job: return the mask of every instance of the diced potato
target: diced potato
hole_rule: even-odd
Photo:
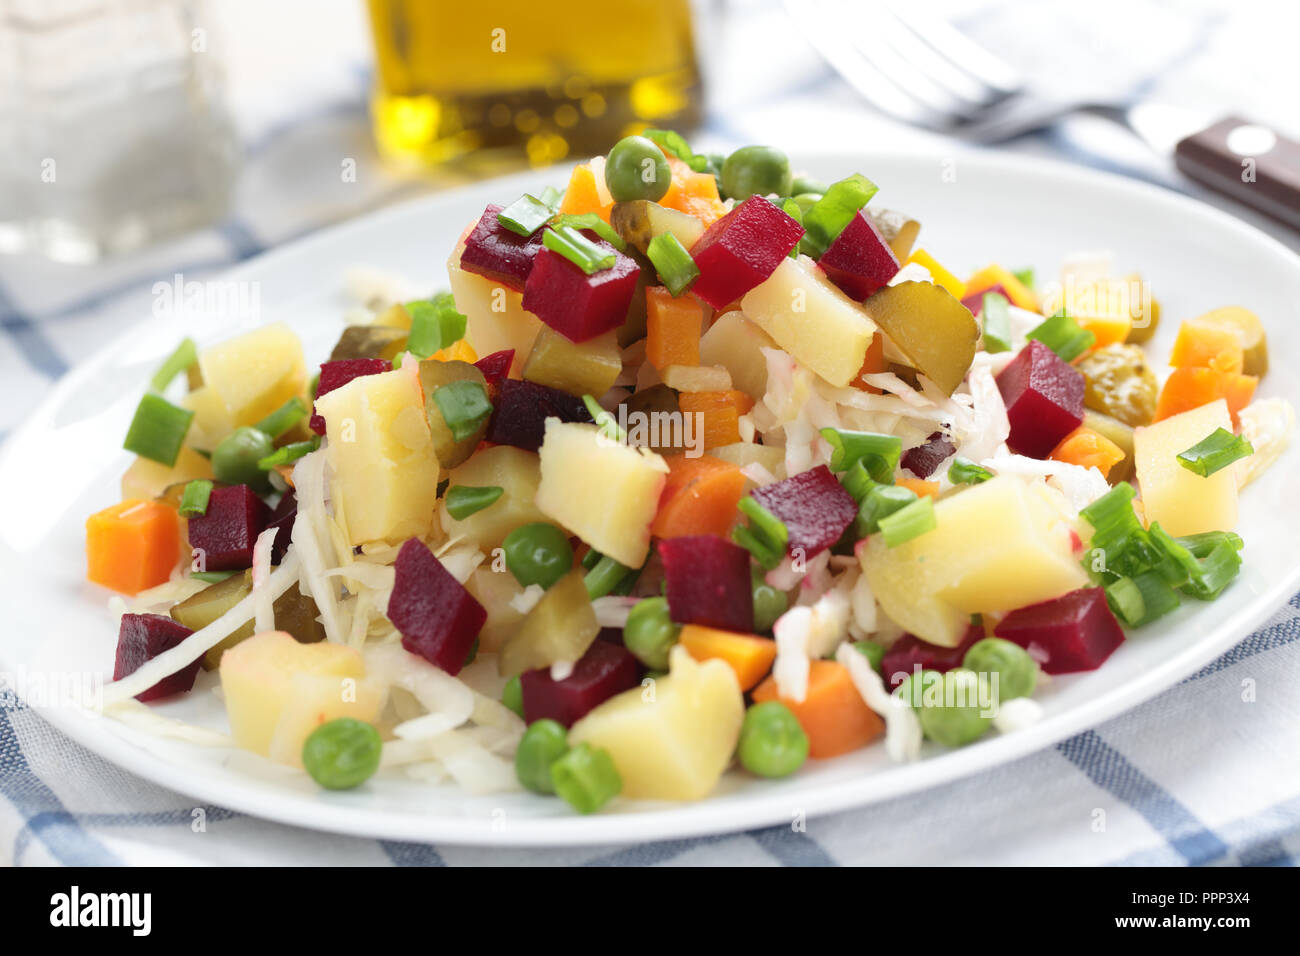
[[[678,210],[670,209],[645,199],[615,203],[610,212],[610,224],[621,238],[644,254],[652,239],[662,233],[672,233],[688,251],[702,235],[705,228],[701,220]]]
[[[650,528],[669,469],[662,457],[646,449],[629,447],[605,437],[596,426],[548,419],[540,452],[541,478],[536,497],[537,507],[552,520],[558,522],[595,549],[629,567],[640,567],[646,559],[650,540]]]
[[[1216,401],[1135,430],[1134,440],[1136,471],[1147,523],[1158,522],[1169,535],[1180,536],[1209,531],[1232,531],[1237,521],[1237,463],[1204,478],[1183,467],[1176,456],[1206,438],[1219,427],[1232,431],[1232,423],[1225,400]]]
[[[582,343],[574,343],[562,334],[544,326],[537,335],[522,372],[522,377],[526,380],[558,389],[578,397],[588,394],[598,398],[609,390],[622,371],[622,355],[615,329]]]
[[[203,386],[187,393],[180,401],[180,406],[195,412],[185,441],[197,448],[211,452],[220,441],[236,427],[235,423],[221,397],[215,390]]]
[[[487,617],[479,635],[480,651],[484,653],[497,653],[500,648],[514,633],[524,618],[524,614],[511,605],[511,601],[522,593],[523,587],[510,573],[485,565],[475,570],[465,584],[466,589],[486,609]]]
[[[779,480],[786,477],[785,466],[785,451],[780,447],[743,442],[715,447],[709,451],[710,455],[743,468],[751,464],[759,464]]]
[[[726,391],[732,387],[732,379],[727,369],[720,365],[668,365],[662,371],[663,384],[679,392],[697,392]]]
[[[887,547],[881,535],[873,535],[859,549],[859,558],[873,593],[888,617],[916,636],[939,646],[954,647],[960,642],[972,613],[1002,613],[1051,598],[1087,585],[1087,577],[1072,549],[1071,526],[1050,500],[1051,491],[1039,482],[1031,485],[1016,476],[1003,475],[942,499],[935,505],[936,529],[893,548]]]
[[[762,399],[767,387],[767,362],[760,349],[777,347],[775,340],[738,310],[734,310],[719,316],[702,336],[700,342],[700,364],[722,366],[730,372],[734,388],[745,392],[757,400]]]
[[[864,308],[893,344],[907,357],[910,364],[924,374],[947,394],[951,395],[964,378],[973,359],[980,332],[979,325],[969,310],[940,285],[924,282],[909,281],[882,288],[865,301]]]
[[[581,659],[598,635],[600,627],[584,581],[584,570],[576,567],[547,589],[538,603],[529,611],[513,634],[498,651],[499,674],[504,677],[516,676],[526,671],[547,668],[560,662],[574,663]]]
[[[334,643],[301,644],[286,632],[272,631],[255,635],[227,651],[222,657],[219,672],[232,735],[237,745],[282,763],[300,766],[303,741],[320,724],[341,717],[351,717],[368,722],[376,721],[383,706],[383,689],[366,681],[363,658],[357,649]]]
[[[121,499],[154,499],[171,485],[197,479],[209,479],[213,477],[210,461],[187,446],[182,448],[174,465],[169,466],[139,456],[121,477]]]
[[[737,744],[744,715],[744,701],[733,669],[721,660],[697,662],[679,645],[670,652],[670,675],[656,679],[651,687],[636,687],[609,699],[574,724],[569,733],[570,744],[586,743],[609,752],[623,781],[622,795],[634,799],[697,800],[709,795],[726,769]]]
[[[449,281],[458,311],[467,316],[466,339],[480,357],[507,349],[514,349],[515,353],[511,368],[511,375],[519,374],[542,326],[540,319],[522,308],[522,294],[480,275],[462,270],[459,265],[464,243],[457,246],[447,264]]]
[[[802,364],[834,386],[845,387],[859,373],[877,326],[864,310],[833,284],[807,256],[784,259],[770,277],[742,297],[740,310]]]
[[[316,400],[316,409],[327,422],[327,453],[334,475],[333,493],[353,545],[379,540],[396,541],[425,534],[432,528],[440,469],[434,451],[417,376],[417,363],[409,362],[402,367],[386,373],[359,377]]]
[[[301,343],[297,335],[282,323],[274,323],[209,347],[199,354],[199,363],[205,391],[219,396],[234,427],[255,424],[292,398],[303,394],[307,382]]]
[[[1237,306],[1230,306],[1215,309],[1185,323],[1192,326],[1207,326],[1228,330],[1237,335],[1243,350],[1243,374],[1261,376],[1268,371],[1268,350],[1266,333],[1258,316],[1250,310]]]
[[[536,454],[516,447],[501,445],[480,450],[464,463],[450,472],[447,477],[450,486],[501,487],[504,494],[491,505],[461,520],[452,519],[443,507],[440,512],[442,526],[449,539],[464,537],[487,552],[501,545],[507,535],[520,525],[547,520],[535,501],[541,476],[539,460]]]

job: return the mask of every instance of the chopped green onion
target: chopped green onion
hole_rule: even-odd
[[[589,598],[593,600],[611,593],[628,575],[638,573],[636,569],[629,568],[606,555],[601,555],[595,564],[584,577],[584,582]]]
[[[876,433],[853,431],[827,427],[820,430],[820,435],[834,448],[830,464],[831,471],[846,471],[861,461],[873,480],[887,484],[892,482],[901,457],[901,437]]]
[[[815,258],[819,258],[859,211],[878,192],[878,187],[861,174],[854,174],[830,185],[823,196],[804,214],[803,223],[806,230],[806,251]]]
[[[892,548],[934,529],[938,525],[933,506],[933,498],[927,495],[920,497],[898,510],[879,519],[878,523],[886,545]]]
[[[175,463],[194,415],[193,411],[175,406],[156,394],[148,393],[142,397],[128,430],[123,446],[125,450],[170,467]]]
[[[758,534],[783,551],[789,542],[789,533],[786,524],[751,496],[746,496],[739,504],[739,510],[750,519],[752,526]]]
[[[981,314],[983,326],[983,342],[984,350],[990,353],[1005,352],[1011,350],[1011,340],[1009,306],[1007,299],[999,293],[990,292],[983,295]]]
[[[738,545],[746,549],[762,567],[770,571],[779,566],[784,556],[784,551],[776,548],[772,543],[761,537],[748,527],[744,525],[736,525],[731,532],[732,540]]]
[[[448,488],[445,497],[446,510],[454,520],[463,520],[471,515],[488,507],[494,503],[502,496],[504,489],[499,486],[474,486],[456,485]]]
[[[545,204],[553,209],[558,208],[564,195],[564,191],[553,186],[548,185],[542,191],[539,198]]]
[[[1083,329],[1063,311],[1048,318],[1027,334],[1026,338],[1038,340],[1058,354],[1063,361],[1070,362],[1095,344],[1096,336],[1092,331]]]
[[[841,484],[860,506],[866,496],[876,484],[869,475],[863,462],[859,460],[850,468],[842,473],[840,477]]]
[[[616,253],[603,250],[577,230],[567,226],[548,227],[543,234],[543,244],[545,248],[562,256],[580,268],[588,275],[613,267],[616,261]]]
[[[1133,509],[1134,488],[1126,482],[1121,482],[1105,494],[1079,512],[1094,528],[1089,551],[1083,559],[1090,571],[1099,551],[1103,557],[1103,572],[1115,576],[1132,576],[1152,567],[1156,558],[1149,536]]]
[[[197,348],[195,342],[187,336],[180,343],[174,351],[161,365],[152,378],[150,384],[150,389],[155,392],[163,392],[174,378],[182,372],[186,371],[197,362]]]
[[[233,571],[216,571],[192,572],[189,576],[194,579],[210,584],[219,583],[233,576],[243,572]]]
[[[1199,574],[1199,565],[1196,558],[1189,549],[1167,534],[1158,522],[1153,522],[1147,532],[1147,538],[1151,548],[1153,558],[1151,570],[1157,573],[1172,587],[1181,588],[1197,578]]]
[[[953,461],[948,471],[948,478],[954,484],[978,484],[990,479],[995,476],[990,470],[958,455]]]
[[[455,441],[459,442],[471,437],[491,414],[493,407],[482,384],[475,381],[463,380],[449,383],[438,388],[433,392],[433,397]]]
[[[1205,558],[1219,545],[1226,542],[1236,550],[1240,551],[1244,545],[1242,538],[1233,532],[1219,531],[1211,531],[1175,538],[1177,542],[1187,548],[1197,558]]]
[[[619,425],[613,414],[602,408],[593,396],[584,393],[583,402],[589,413],[606,438],[610,440],[625,444],[628,440],[625,432]]]
[[[701,154],[696,154],[681,135],[674,130],[647,129],[640,134],[653,142],[667,153],[683,161],[695,172],[704,172],[708,165],[708,158]]]
[[[1250,442],[1243,436],[1236,435],[1221,426],[1204,439],[1176,456],[1181,466],[1204,478],[1212,475],[1238,460],[1253,454],[1254,450]]]
[[[803,209],[793,197],[787,197],[782,201],[781,206],[783,212],[784,212],[802,226],[803,220]],[[788,253],[788,257],[797,259],[800,253],[800,244],[796,243]]]
[[[881,520],[907,507],[917,500],[917,495],[909,489],[902,486],[887,484],[874,484],[867,493],[859,506],[858,516],[855,520],[855,534],[861,539],[881,530]]]
[[[551,225],[556,226],[566,226],[579,230],[589,230],[594,232],[601,238],[620,251],[626,251],[627,245],[625,240],[607,223],[595,213],[586,213],[582,214],[563,214],[555,217]]]
[[[676,236],[670,232],[663,232],[652,239],[647,248],[647,256],[655,267],[663,284],[675,298],[682,295],[701,273],[689,253]]]
[[[300,397],[294,396],[278,409],[256,424],[254,428],[268,435],[273,439],[278,438],[307,416],[309,410],[307,405]]]
[[[592,570],[602,557],[601,553],[592,548],[585,553],[580,563],[585,570]]]
[[[180,515],[187,518],[205,515],[208,505],[210,496],[214,486],[212,481],[205,479],[195,479],[187,483],[183,491],[180,505],[178,510]]]
[[[276,467],[294,462],[319,448],[319,436],[308,440],[287,444],[277,449],[270,454],[258,460],[258,469],[268,471]]]
[[[1213,548],[1206,557],[1199,561],[1199,571],[1183,590],[1200,600],[1214,600],[1237,576],[1241,566],[1241,557],[1231,542],[1224,541]]]
[[[453,295],[444,291],[427,300],[418,300],[406,303],[405,307],[411,318],[411,328],[405,349],[420,359],[425,359],[442,349],[447,348],[464,337],[467,325],[467,316],[457,311]],[[399,367],[395,360],[394,367]]]
[[[529,237],[548,222],[555,213],[553,208],[541,200],[529,194],[525,194],[496,214],[499,224],[512,232],[524,237]]]
[[[1141,626],[1177,608],[1180,602],[1177,593],[1157,573],[1148,571],[1133,577],[1121,577],[1104,588],[1108,602],[1118,618],[1129,627]]]
[[[1012,275],[1027,288],[1033,290],[1035,283],[1035,273],[1033,268],[1028,267],[1020,270],[1013,270]]]

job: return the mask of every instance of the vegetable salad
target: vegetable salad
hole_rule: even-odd
[[[246,749],[307,772],[325,789],[355,788],[377,772],[455,783],[474,793],[525,788],[593,813],[615,799],[704,799],[731,767],[760,778],[788,777],[807,763],[878,745],[899,761],[1028,725],[1041,713],[1033,698],[1048,676],[1093,670],[1147,623],[1191,600],[1214,600],[1238,575],[1245,543],[1234,531],[1239,493],[1287,447],[1295,418],[1287,402],[1254,397],[1268,366],[1267,335],[1257,315],[1233,305],[1182,322],[1171,354],[1157,362],[1144,350],[1162,316],[1145,283],[1096,254],[1067,261],[1057,282],[993,263],[963,279],[918,242],[918,221],[872,203],[878,186],[858,172],[828,184],[798,173],[778,148],[748,145],[724,157],[698,154],[674,131],[650,130],[573,169],[565,188],[503,198],[466,226],[447,263],[449,290],[424,297],[400,281],[368,272],[352,278],[358,302],[330,355],[307,358],[295,333],[277,323],[202,349],[186,339],[155,374],[124,439],[136,459],[122,479],[122,500],[87,519],[88,579],[131,597],[113,599],[121,621],[108,713],[160,733]],[[230,720],[228,737],[162,717],[141,703],[216,688]]]

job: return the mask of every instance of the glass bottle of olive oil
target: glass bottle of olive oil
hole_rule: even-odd
[[[373,117],[378,148],[385,157],[407,167],[431,167],[457,159],[479,167],[527,162],[535,166],[602,152],[622,136],[650,125],[687,128],[698,120],[700,79],[693,46],[690,0],[621,0],[605,4],[576,0],[368,0],[377,56]]]

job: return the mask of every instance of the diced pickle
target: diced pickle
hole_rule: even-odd
[[[629,423],[644,422],[645,426],[643,433],[651,443],[646,446],[661,454],[681,452],[682,448],[672,445],[674,430],[671,426],[680,412],[677,393],[667,385],[659,384],[635,392],[622,403],[626,410],[626,419]],[[640,436],[636,434],[629,434],[629,440],[635,443]],[[664,445],[654,444],[655,439],[669,441]]]
[[[863,303],[864,309],[914,367],[925,375],[946,394],[951,395],[964,378],[972,362],[980,329],[970,311],[941,287],[930,283],[910,281],[880,289]]]
[[[611,209],[610,222],[615,231],[631,246],[644,253],[654,237],[670,231],[688,251],[703,233],[704,225],[700,220],[686,213],[661,206],[657,203],[645,200],[617,202]]]
[[[1131,274],[1121,281],[1128,283],[1130,289],[1139,289],[1143,291],[1141,308],[1133,316],[1133,324],[1126,338],[1128,343],[1141,344],[1147,342],[1155,335],[1160,320],[1161,310],[1159,302],[1146,291],[1146,286],[1139,274]]]
[[[251,568],[210,586],[174,606],[169,615],[179,623],[196,631],[211,624],[251,593],[252,573]],[[273,603],[276,628],[289,633],[301,643],[315,643],[325,639],[324,629],[318,620],[319,611],[313,599],[302,595],[296,584]],[[251,620],[206,652],[203,661],[204,670],[216,670],[225,651],[253,635],[255,624]]]
[[[515,676],[527,670],[549,667],[556,662],[576,663],[596,638],[600,628],[584,583],[584,572],[579,566],[552,586],[523,620],[515,633],[500,649],[498,661],[500,674],[505,677]]]
[[[443,469],[453,468],[467,460],[479,445],[487,431],[488,419],[484,420],[472,434],[460,441],[456,441],[434,397],[435,390],[456,381],[470,381],[478,383],[486,389],[486,379],[478,368],[467,362],[430,359],[419,362],[419,381],[424,394],[425,411],[431,434],[434,452]]]
[[[375,325],[375,326],[347,326],[330,354],[329,361],[336,361],[369,358],[379,358],[392,361],[398,353],[405,349],[408,337],[407,332],[401,329]]]
[[[625,321],[616,331],[618,344],[624,348],[645,337],[647,333],[647,320],[646,289],[651,283],[650,278],[653,273],[652,268],[641,268]]]
[[[921,227],[919,222],[902,213],[887,209],[868,210],[871,220],[888,244],[896,259],[901,263],[906,261],[910,254]]]
[[[1083,374],[1085,381],[1085,394],[1084,403],[1086,407],[1110,416],[1129,426],[1137,427],[1151,423],[1155,411],[1158,389],[1156,377],[1148,365],[1144,351],[1136,345],[1117,343],[1096,350],[1082,357],[1074,366]]]
[[[610,389],[622,370],[622,359],[615,329],[580,344],[571,341],[563,335],[548,327],[543,327],[538,334],[522,371],[522,379],[555,388],[579,397],[588,393],[598,398]]]
[[[1215,309],[1187,322],[1190,326],[1208,326],[1233,332],[1239,337],[1243,350],[1243,373],[1247,375],[1262,376],[1268,371],[1269,360],[1266,334],[1258,316],[1250,310],[1237,306],[1230,306]]]
[[[411,316],[403,303],[394,303],[375,316],[371,324],[374,326],[400,329],[409,332],[411,325]]]
[[[1117,419],[1094,410],[1085,408],[1083,419],[1083,426],[1092,429],[1111,441],[1124,452],[1124,459],[1112,467],[1107,476],[1111,483],[1130,479],[1133,475],[1134,459],[1134,428]]]

